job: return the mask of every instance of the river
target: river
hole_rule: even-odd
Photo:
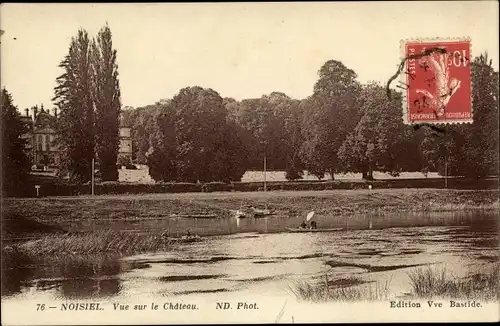
[[[236,231],[231,234],[207,236],[200,242],[176,245],[168,252],[147,253],[118,259],[101,258],[91,260],[67,257],[59,262],[18,262],[13,266],[3,267],[2,301],[29,300],[38,298],[67,300],[98,298],[105,300],[113,298],[147,297],[218,298],[252,295],[292,298],[291,288],[299,281],[322,282],[326,280],[335,286],[348,286],[350,282],[361,283],[386,282],[390,288],[390,297],[403,297],[411,291],[408,280],[408,270],[441,263],[457,274],[466,274],[472,267],[497,261],[498,239],[497,226],[498,214],[482,212],[470,213],[446,213],[361,217],[349,219],[351,226],[345,224],[346,230],[339,232],[309,233],[292,233],[276,232],[278,222],[271,217],[268,221],[247,219],[240,222],[238,226],[230,226]],[[319,227],[339,226],[341,219],[334,225],[328,225],[327,221],[318,220]],[[222,223],[219,221],[203,221],[203,223]]]

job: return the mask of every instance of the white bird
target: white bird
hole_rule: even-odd
[[[306,220],[307,222],[311,220],[313,217],[315,213],[316,212],[312,211],[310,212],[309,212],[306,218]]]

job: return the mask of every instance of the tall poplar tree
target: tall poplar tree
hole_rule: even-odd
[[[107,23],[99,32],[96,39],[92,43],[93,90],[95,107],[96,153],[102,181],[114,181],[118,180],[117,159],[119,148],[119,132],[121,100],[120,97],[120,88],[118,76],[118,67],[116,62],[117,52],[113,47],[112,40],[112,33]]]
[[[91,162],[94,155],[94,108],[92,96],[92,85],[91,81],[92,71],[90,56],[91,44],[86,30],[80,29],[76,37],[72,37],[68,53],[59,65],[65,72],[56,79],[55,95],[53,100],[60,113],[56,128],[58,136],[56,140],[61,150],[62,157],[61,172],[69,175],[70,181],[80,183],[89,181],[91,177]]]

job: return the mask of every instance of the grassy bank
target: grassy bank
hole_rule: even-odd
[[[29,241],[18,246],[19,250],[31,257],[65,255],[119,255],[146,252],[152,252],[160,250],[165,250],[169,248],[169,242],[158,235],[123,233],[109,230],[71,234],[62,234],[46,236],[36,240]]]
[[[21,242],[2,245],[2,250],[3,264],[10,267],[17,266],[24,266],[40,260],[47,262],[53,261],[59,265],[62,261],[69,262],[79,261],[88,262],[92,262],[97,260],[116,259],[125,255],[136,254],[147,252],[163,251],[171,249],[171,243],[157,235],[147,234],[140,235],[131,233],[123,233],[112,231],[97,231],[72,234],[58,234],[46,235],[34,240],[30,240]]]
[[[46,237],[23,244],[23,251],[32,256],[74,252],[88,254],[107,252],[133,253],[137,252],[161,250],[168,246],[158,236],[161,232],[170,228],[168,222],[173,214],[213,214],[223,219],[231,216],[231,210],[237,209],[243,205],[266,207],[276,212],[275,218],[294,218],[305,215],[313,209],[319,217],[333,220],[358,214],[377,214],[415,212],[420,213],[450,211],[499,210],[498,191],[435,190],[429,189],[379,189],[377,190],[355,190],[279,192],[221,193],[132,195],[126,196],[62,197],[31,199],[7,199],[3,201],[2,224],[2,234],[4,238]],[[210,221],[201,221],[195,231],[205,235],[221,233],[221,224],[210,224]],[[121,233],[123,229],[145,230],[147,234]],[[283,219],[278,225],[283,229]]]
[[[480,300],[484,302],[496,301],[500,299],[500,273],[500,266],[497,262],[469,273],[466,277],[459,277],[445,268],[433,266],[425,268],[416,269],[408,273],[409,282],[412,291],[408,296],[415,299],[461,299]],[[361,278],[350,282],[321,282],[314,284],[305,281],[295,282],[290,286],[290,291],[298,300],[315,302],[330,301],[376,301],[389,299],[390,293],[390,282],[375,282],[366,284]]]
[[[212,214],[222,218],[229,217],[232,211],[244,205],[251,205],[259,207],[266,207],[274,211],[278,217],[292,217],[304,215],[313,210],[319,215],[326,217],[342,216],[356,214],[419,212],[458,211],[482,209],[499,209],[498,190],[473,191],[469,190],[400,189],[379,189],[377,190],[359,190],[307,191],[227,193],[152,194],[148,195],[60,197],[33,199],[6,199],[3,203],[3,221],[15,221],[22,218],[57,226],[66,222],[88,220],[121,220],[166,219],[175,214]]]

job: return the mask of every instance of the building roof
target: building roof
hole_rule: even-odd
[[[39,111],[41,112],[38,112],[34,123],[35,127],[39,128],[48,127],[54,128],[56,123],[56,118],[47,111],[43,110]]]
[[[131,126],[126,122],[123,114],[120,114],[119,123],[119,127],[122,128],[131,128]]]

